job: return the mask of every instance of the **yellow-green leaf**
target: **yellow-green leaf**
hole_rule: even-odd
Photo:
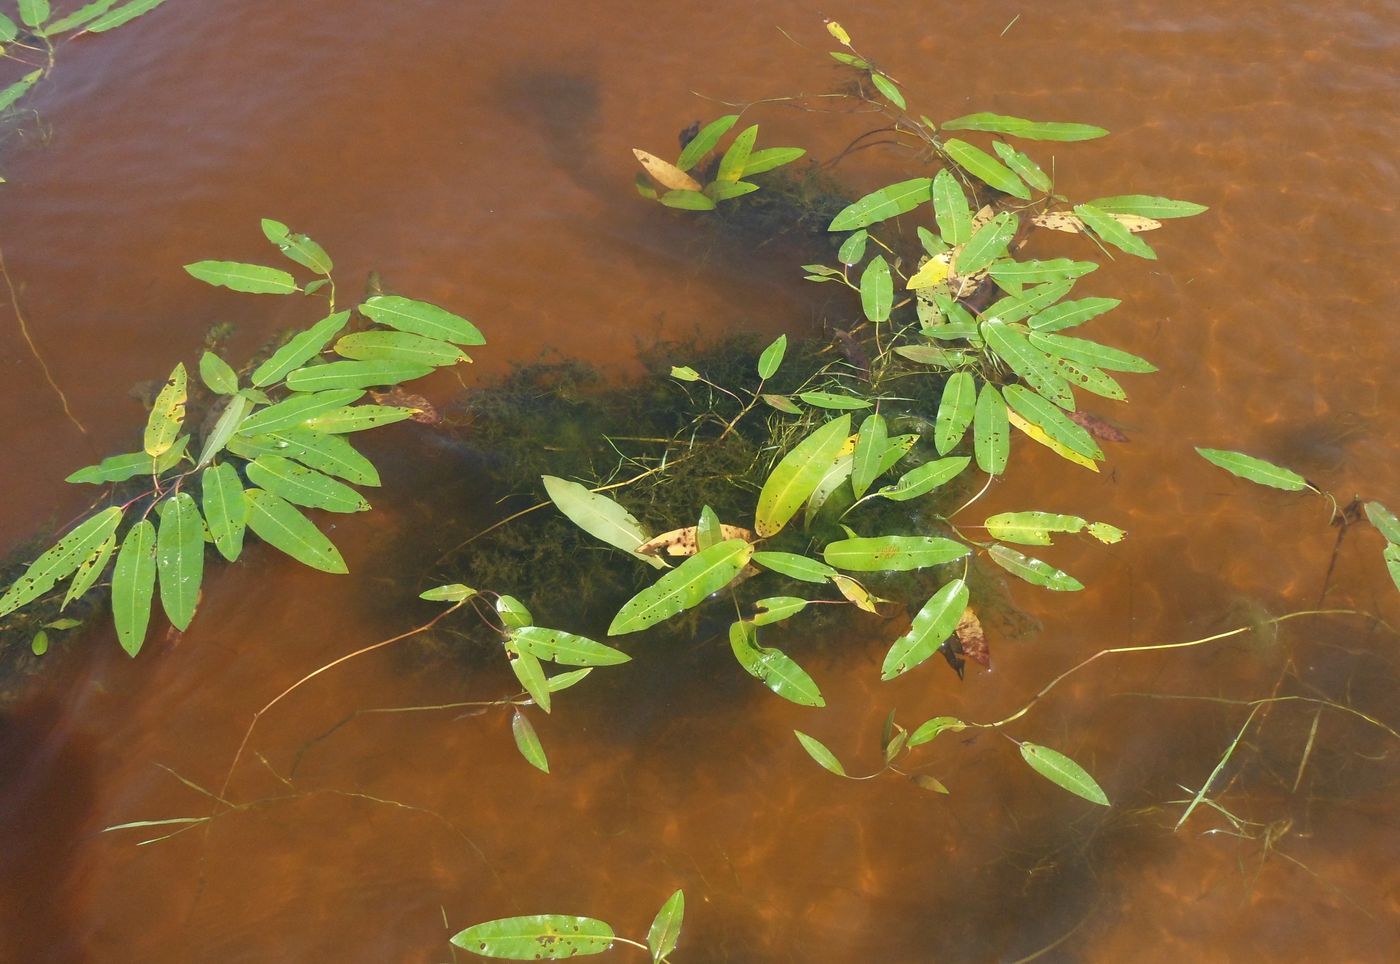
[[[173,444],[184,421],[187,396],[186,372],[183,363],[179,363],[159,393],[150,412],[144,434],[143,449],[149,456],[156,457],[167,451]]]
[[[941,126],[943,130],[968,130],[1000,133],[1035,140],[1058,141],[1081,141],[1103,137],[1109,133],[1106,129],[1092,125],[1076,123],[1031,121],[1023,118],[980,111],[944,122]]]
[[[961,371],[952,375],[945,383],[935,421],[935,447],[940,455],[945,455],[959,443],[973,419],[977,389],[973,375],[967,371]]]
[[[350,311],[342,311],[331,314],[308,329],[297,334],[254,370],[251,377],[252,386],[265,387],[283,379],[289,372],[302,366],[313,357],[320,353],[349,320]]]
[[[879,536],[849,538],[831,542],[823,549],[823,557],[828,564],[842,570],[859,572],[882,571],[905,571],[944,564],[963,557],[971,550],[960,542],[940,537],[917,536]]]
[[[996,386],[989,382],[983,385],[977,399],[974,416],[974,450],[978,468],[990,475],[1000,475],[1005,471],[1009,456],[1010,441],[1008,416],[1005,402]]]
[[[839,456],[849,434],[851,416],[843,415],[822,425],[794,447],[775,467],[766,480],[759,495],[755,526],[756,533],[761,537],[768,537],[780,531],[810,496],[826,472]]]
[[[221,464],[206,468],[201,475],[202,503],[205,519],[217,550],[227,561],[235,561],[241,553],[245,529],[247,509],[243,497],[243,488],[237,472],[231,465]]]
[[[828,226],[828,232],[849,231],[868,226],[909,212],[930,198],[931,178],[920,177],[890,185],[868,194],[841,211]]]
[[[452,943],[473,953],[491,957],[522,960],[561,959],[600,953],[609,949],[614,941],[613,931],[608,924],[596,919],[561,915],[536,915],[498,920],[476,925],[452,936]],[[527,753],[522,745],[522,752],[532,764],[548,773],[548,768],[543,763],[543,751]],[[517,712],[516,718],[523,721],[523,717]],[[517,730],[517,743],[522,738]]]
[[[360,311],[373,321],[401,331],[462,345],[472,346],[485,344],[485,340],[478,329],[466,319],[430,303],[392,295],[377,295],[360,304]]]
[[[1057,751],[1027,742],[1020,743],[1020,752],[1027,764],[1043,777],[1060,787],[1095,804],[1106,807],[1111,805],[1105,793],[1087,772],[1071,759]]]
[[[609,627],[608,636],[620,635],[643,630],[700,603],[711,594],[727,586],[747,564],[754,551],[752,545],[743,539],[731,539],[691,556],[674,569],[662,575],[655,584],[644,589],[623,605]]]
[[[1025,200],[1031,200],[1030,191],[1017,175],[999,161],[969,143],[953,138],[944,142],[944,149],[951,159],[970,174],[997,190]]]
[[[114,567],[111,590],[114,621],[119,641],[125,651],[132,657],[137,655],[142,646],[148,625],[157,572],[155,551],[157,536],[155,526],[147,519],[142,519],[132,526],[125,536]]]
[[[212,285],[226,287],[232,290],[247,293],[289,294],[299,289],[292,275],[284,271],[260,265],[227,261],[207,260],[185,265],[184,269],[193,277]]]
[[[246,470],[249,481],[267,491],[296,505],[344,513],[367,511],[371,506],[360,494],[343,483],[287,458],[273,455],[261,455],[248,464]]]
[[[192,619],[198,600],[203,571],[204,549],[203,522],[194,499],[188,492],[181,492],[160,504],[156,551],[156,560],[161,602],[166,614],[176,629],[184,632]]]
[[[315,525],[288,502],[262,489],[253,488],[245,491],[244,496],[247,507],[247,526],[267,543],[306,565],[324,572],[335,573],[348,572],[345,562],[337,549]]]
[[[552,939],[546,943],[536,934],[533,946],[500,943],[501,939],[518,935],[498,935],[498,942],[489,942],[483,939],[486,935],[478,931],[475,950],[482,946],[498,948],[493,956],[517,959],[551,959],[562,956],[570,956],[580,953],[597,953],[611,944],[611,929],[607,930],[608,943],[593,951],[578,950],[579,944],[565,940],[560,934],[560,930],[567,931],[569,925],[565,924],[558,929],[551,928],[547,933]],[[532,724],[517,708],[512,716],[512,733],[518,750],[528,763],[545,773],[549,773],[548,761],[541,743]],[[521,952],[504,954],[503,950],[520,946]],[[470,928],[453,938],[454,942],[475,929]],[[496,921],[497,925],[508,923],[504,921]],[[477,925],[486,929],[489,925]]]
[[[1208,461],[1243,479],[1267,486],[1289,491],[1299,491],[1310,487],[1303,476],[1287,468],[1238,452],[1197,447],[1195,451]]]
[[[1005,570],[1030,583],[1058,591],[1078,591],[1083,589],[1083,584],[1068,574],[1038,559],[1031,557],[1005,546],[998,544],[991,546],[988,550],[989,557]]]
[[[822,743],[814,738],[800,731],[794,730],[795,735],[806,753],[821,766],[830,772],[846,778],[847,774],[842,765],[832,752]]]
[[[731,649],[742,668],[778,695],[802,706],[824,707],[825,702],[815,682],[798,664],[780,650],[758,646],[756,625],[746,621],[731,623],[729,634]]]
[[[938,590],[925,604],[914,618],[909,631],[894,642],[882,663],[881,680],[894,679],[928,659],[954,631],[967,605],[969,592],[963,579],[954,579]]]
[[[1136,236],[1125,226],[1107,213],[1089,204],[1081,204],[1074,207],[1074,212],[1093,233],[1106,243],[1110,244],[1130,254],[1149,260],[1156,260],[1157,256],[1154,250],[1144,241]]]

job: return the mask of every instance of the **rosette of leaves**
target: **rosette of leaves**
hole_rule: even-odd
[[[262,221],[265,236],[291,261],[321,277],[304,285],[282,268],[228,261],[200,261],[185,267],[198,280],[242,292],[283,295],[328,291],[328,315],[295,335],[249,372],[239,372],[214,352],[205,352],[196,369],[217,407],[202,423],[187,416],[191,379],[183,363],[177,364],[151,406],[140,451],[112,456],[69,475],[68,482],[108,486],[140,480],[138,493],[88,515],[38,558],[0,598],[0,618],[67,584],[64,606],[92,590],[109,570],[112,611],[120,644],[134,657],[143,644],[155,595],[174,628],[185,630],[198,607],[207,544],[229,562],[239,559],[247,530],[303,564],[332,574],[348,571],[343,557],[304,509],[350,514],[371,508],[356,488],[381,484],[375,466],[347,440],[347,435],[411,418],[415,408],[363,402],[368,390],[395,386],[469,359],[462,347],[484,344],[481,333],[466,319],[427,302],[391,295],[371,296],[354,310],[335,311],[332,260],[318,243],[274,220]],[[348,331],[354,313],[361,317],[360,330]]]

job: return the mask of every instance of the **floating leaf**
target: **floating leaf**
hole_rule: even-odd
[[[514,646],[520,651],[541,659],[554,661],[562,665],[577,666],[596,666],[615,665],[629,661],[631,657],[617,649],[576,634],[534,626],[523,626],[515,629],[510,638]]]
[[[1030,583],[1058,591],[1078,591],[1083,589],[1082,583],[1066,573],[1038,559],[1031,557],[1002,545],[993,545],[988,550],[989,557],[1005,570]]]
[[[50,16],[50,7],[49,0],[18,0],[18,8],[21,19],[24,24],[32,28],[41,27]]]
[[[288,502],[269,492],[254,487],[243,492],[247,510],[247,526],[267,543],[308,566],[329,573],[347,573],[348,569],[338,550],[316,526]]]
[[[1086,530],[1092,537],[1104,544],[1115,544],[1123,540],[1126,534],[1124,530],[1106,523],[1094,522],[1087,525]]]
[[[1082,141],[1106,136],[1109,132],[1103,128],[1087,124],[1054,122],[1039,122],[1017,117],[986,112],[979,112],[944,122],[941,126],[943,130],[967,130],[1000,133],[1034,140],[1057,141]]]
[[[932,181],[931,192],[936,221],[941,238],[946,244],[954,246],[966,243],[972,237],[971,220],[971,210],[961,186],[951,172],[945,169],[940,171]]]
[[[296,460],[314,469],[340,478],[357,485],[380,486],[381,480],[375,467],[347,441],[339,435],[330,435],[305,428],[295,428],[231,439],[229,449],[239,456],[250,460],[262,455],[278,455]]]
[[[0,12],[0,43],[8,43],[16,39],[19,31],[17,25],[11,18]],[[115,0],[101,0],[101,2],[105,2],[109,5]]]
[[[989,347],[1015,372],[1023,378],[1039,394],[1061,408],[1071,410],[1075,407],[1071,390],[1049,359],[1029,342],[1025,334],[995,319],[982,323],[982,331]],[[1011,400],[1009,390],[1006,399]]]
[[[820,584],[837,575],[836,570],[817,560],[793,553],[765,550],[753,552],[751,562],[762,567],[800,581]]]
[[[1389,543],[1383,551],[1383,557],[1386,563],[1389,574],[1397,589],[1400,589],[1400,545]]]
[[[293,504],[341,513],[368,511],[370,504],[350,487],[319,472],[283,457],[265,455],[257,457],[245,467],[250,482]]]
[[[990,276],[1006,291],[1008,285],[1020,285],[1062,281],[1081,277],[1097,269],[1098,264],[1088,261],[1079,261],[1067,258],[1022,261],[1006,260],[993,263],[989,268]]]
[[[705,194],[692,191],[672,190],[661,196],[660,201],[663,205],[677,209],[690,210],[713,210],[716,206],[714,200]]]
[[[1056,355],[1053,359],[1060,374],[1070,385],[1112,400],[1124,400],[1127,396],[1120,384],[1105,372],[1087,365],[1072,363]]]
[[[633,148],[633,153],[651,178],[664,187],[671,189],[697,192],[701,190],[701,185],[681,168],[645,151]]]
[[[948,716],[940,716],[927,721],[914,730],[908,738],[907,745],[912,747],[928,743],[938,736],[942,731],[957,732],[967,729],[967,725],[962,720]]]
[[[882,497],[895,501],[906,501],[919,497],[948,482],[962,472],[971,461],[966,457],[958,456],[934,460],[924,463],[904,474],[894,485],[884,487],[877,493]]]
[[[1052,545],[1052,533],[1075,533],[1084,529],[1088,522],[1081,517],[1037,511],[999,513],[986,519],[984,523],[993,539],[1025,545]]]
[[[234,395],[227,400],[213,428],[206,439],[195,468],[207,466],[227,445],[241,426],[254,404],[247,398],[241,395]]]
[[[187,399],[187,382],[185,367],[180,362],[175,368],[159,393],[152,407],[144,434],[143,447],[145,452],[152,457],[160,456],[173,445],[185,418],[185,407]]]
[[[1079,300],[1058,303],[1041,311],[1029,319],[1028,325],[1035,331],[1043,333],[1056,331],[1079,325],[1120,305],[1120,299],[1093,297]]]
[[[1024,183],[1008,168],[996,159],[970,144],[955,138],[945,141],[944,150],[951,159],[970,174],[978,178],[996,190],[1026,200],[1032,199],[1030,192]]]
[[[114,567],[111,591],[114,622],[120,644],[129,656],[135,657],[141,649],[148,625],[157,572],[155,551],[157,535],[154,525],[147,519],[142,519],[132,526],[125,536]]]
[[[1239,452],[1196,447],[1197,453],[1210,462],[1241,478],[1263,485],[1288,491],[1300,491],[1310,487],[1307,481],[1299,474],[1291,470]]]
[[[333,267],[330,257],[321,246],[305,234],[292,233],[285,224],[271,219],[262,219],[261,224],[264,235],[288,258],[298,264],[320,274],[329,275]]]
[[[592,918],[561,915],[536,915],[497,920],[469,927],[450,938],[453,944],[479,955],[501,959],[531,960],[568,958],[600,953],[609,949],[614,941],[613,931],[608,924]],[[538,763],[527,754],[529,761],[548,773],[540,750]]]
[[[551,713],[551,698],[546,678],[539,660],[528,652],[518,652],[509,662],[510,668],[529,696],[545,713]]]
[[[1071,759],[1057,751],[1027,742],[1019,744],[1022,757],[1031,768],[1051,782],[1064,789],[1093,803],[1103,806],[1111,806],[1106,794],[1086,771]]]
[[[1018,218],[1010,212],[1002,212],[977,229],[955,259],[956,274],[965,277],[981,270],[1006,254],[1007,247],[1017,230]]]
[[[1040,427],[1028,421],[1014,411],[1006,411],[1008,422],[1034,440],[1050,449],[1061,457],[1067,460],[1097,473],[1099,469],[1094,460],[1072,450],[1053,438]]]
[[[350,388],[368,388],[374,386],[390,386],[419,378],[431,373],[433,368],[427,365],[411,362],[382,359],[331,362],[304,367],[291,372],[286,377],[286,386],[296,392],[311,392]]]
[[[839,776],[846,777],[847,773],[841,763],[826,746],[814,738],[800,731],[794,730],[795,735],[803,748],[811,758],[828,771]]]
[[[60,606],[60,611],[66,608],[70,603],[79,599],[89,591],[104,572],[116,546],[116,537],[113,531],[94,552],[82,561],[74,575],[71,583]],[[46,624],[46,628],[65,629],[78,625],[76,621],[69,619],[64,619]]]
[[[316,393],[302,393],[255,412],[242,421],[237,434],[244,436],[260,435],[300,427],[310,419],[341,408],[361,397],[365,393],[357,389],[342,389]]]
[[[1008,404],[1024,419],[1038,427],[1049,437],[1070,450],[1090,459],[1103,460],[1103,452],[1084,429],[1074,422],[1059,408],[1039,395],[1020,385],[1009,385],[1002,390]]]
[[[392,295],[375,295],[360,305],[360,312],[375,322],[402,331],[457,344],[471,346],[485,344],[485,339],[474,325],[464,318],[429,303]]]
[[[437,339],[399,331],[372,330],[344,335],[335,343],[334,351],[342,357],[359,360],[379,360],[407,362],[436,367],[472,361],[458,346]]]
[[[706,597],[728,585],[747,564],[754,550],[752,545],[744,540],[735,539],[725,541],[687,559],[676,568],[662,575],[655,584],[644,589],[623,605],[609,627],[608,635],[613,636],[640,631],[701,603]]]
[[[811,601],[800,597],[781,596],[759,599],[755,604],[759,610],[752,620],[754,626],[764,626],[782,621],[802,611]]]
[[[848,231],[865,227],[910,212],[930,198],[931,178],[920,177],[890,185],[867,195],[842,210],[832,221],[828,227],[828,231]]]
[[[1000,141],[993,141],[993,147],[998,157],[1015,173],[1023,180],[1034,188],[1047,193],[1052,191],[1053,183],[1050,177],[1025,153],[1014,149]]]
[[[727,534],[723,531],[723,526],[714,510],[707,504],[702,507],[699,520],[694,529],[694,548],[683,554],[690,555],[708,548],[728,538],[739,537],[752,541],[752,533],[744,531]]]
[[[622,506],[607,496],[589,490],[581,484],[552,476],[542,476],[543,482],[549,498],[564,515],[586,532],[605,543],[638,556],[655,568],[665,568],[665,562],[654,557],[639,555],[636,550],[648,541],[649,537],[638,521]]]
[[[816,407],[829,410],[857,410],[871,407],[871,402],[865,399],[846,395],[817,391],[799,393],[798,397],[803,401]]]
[[[868,233],[864,228],[851,233],[843,242],[838,250],[838,260],[843,264],[851,266],[860,262],[864,257],[869,237]]]
[[[967,604],[969,592],[963,579],[954,579],[938,590],[927,602],[913,619],[910,630],[893,644],[884,659],[881,674],[881,680],[893,679],[924,662],[937,651],[938,647],[952,635]]]
[[[208,388],[217,394],[232,395],[238,391],[238,378],[236,373],[221,357],[210,351],[204,351],[199,363],[199,371],[201,379]]]
[[[730,146],[722,157],[714,180],[721,182],[736,182],[742,177],[758,131],[757,125],[752,125],[737,134]]]
[[[207,260],[185,265],[184,269],[195,278],[215,286],[223,286],[235,291],[248,293],[289,294],[299,289],[292,275],[284,271],[260,265],[226,261]]]
[[[1095,199],[1089,202],[1093,207],[1110,214],[1131,215],[1153,219],[1169,219],[1195,216],[1208,210],[1207,206],[1187,201],[1175,200],[1163,197],[1142,195],[1125,195]]]
[[[1005,471],[1009,456],[1010,441],[1008,416],[1005,402],[998,388],[989,382],[982,386],[977,400],[974,417],[974,450],[977,463],[980,469],[990,475],[1000,475]]]
[[[509,629],[514,630],[524,629],[532,625],[534,620],[531,613],[524,603],[515,597],[507,594],[502,594],[497,597],[494,607],[504,626]]]
[[[254,370],[251,376],[252,386],[265,387],[279,381],[293,370],[299,368],[322,351],[334,336],[345,326],[350,316],[349,310],[330,314],[308,329],[297,334]]]
[[[123,515],[121,507],[109,507],[93,515],[76,526],[36,559],[0,598],[0,617],[7,615],[45,594],[61,580],[74,573],[85,560],[92,556],[116,529]]]
[[[34,84],[43,74],[43,70],[39,69],[26,74],[19,80],[0,90],[0,111],[7,109],[32,88]]]
[[[691,141],[685,145],[675,167],[682,171],[688,171],[692,168],[717,145],[722,136],[731,128],[738,119],[738,115],[730,114],[721,117],[703,127]],[[692,190],[700,190],[697,184]],[[675,185],[665,185],[671,188]]]
[[[873,614],[878,614],[878,610],[875,604],[878,600],[856,580],[843,574],[835,574],[830,577],[832,582],[846,599],[860,609]]]
[[[928,258],[906,282],[906,288],[910,290],[931,287],[942,283],[949,277],[950,267],[945,261],[938,258]]]
[[[856,438],[851,436],[843,448],[842,452],[835,462],[830,465],[817,484],[808,500],[804,517],[804,527],[810,527],[829,499],[840,490],[851,477],[853,466],[853,454]]]
[[[1127,253],[1149,260],[1157,260],[1157,254],[1147,243],[1136,237],[1122,224],[1112,216],[1088,204],[1075,205],[1074,211],[1087,227],[1104,242],[1119,248]]]
[[[677,889],[660,909],[650,925],[647,936],[647,944],[654,962],[659,962],[673,951],[677,945],[681,929],[685,906],[683,890]]]
[[[1364,506],[1365,514],[1373,526],[1391,543],[1400,543],[1400,519],[1383,505],[1377,501],[1368,501]]]
[[[977,390],[975,380],[970,372],[962,371],[951,376],[945,384],[936,417],[935,428],[935,447],[940,455],[945,455],[959,443],[973,419]]]
[[[754,529],[760,537],[768,537],[780,531],[810,496],[826,472],[836,460],[849,434],[850,415],[843,415],[820,426],[792,449],[776,466],[765,481],[759,496]]]
[[[906,108],[905,99],[894,82],[886,76],[876,71],[870,72],[870,78],[877,90],[896,106],[902,110]]]
[[[64,481],[72,483],[100,484],[123,481],[142,475],[159,475],[177,463],[182,458],[188,442],[188,437],[182,437],[161,456],[154,458],[143,451],[107,457],[96,465],[88,466],[69,475]]]
[[[982,313],[986,316],[998,317],[1004,322],[1010,323],[1029,317],[1058,301],[1068,293],[1075,283],[1072,278],[1058,281],[1040,284],[1028,290],[1023,290],[1019,296],[1008,296],[993,304]]]
[[[121,6],[114,9],[93,21],[87,27],[88,32],[99,33],[114,29],[154,9],[166,0],[131,0]]]
[[[1074,363],[1087,365],[1106,370],[1144,373],[1157,371],[1157,367],[1136,355],[1089,340],[1075,337],[1032,331],[1029,335],[1029,342],[1040,350],[1069,360]]]
[[[430,589],[420,594],[419,598],[430,601],[461,602],[471,598],[479,594],[477,590],[462,584],[448,584]]]
[[[854,495],[858,498],[862,497],[882,471],[881,463],[888,448],[888,437],[886,423],[882,416],[876,413],[867,417],[861,425],[853,457],[851,472],[851,479]]]
[[[181,632],[187,629],[197,605],[202,578],[204,557],[203,522],[193,497],[189,493],[181,492],[160,504],[156,551],[156,562],[162,606],[172,625]]]
[[[545,773],[549,773],[547,757],[533,726],[520,710],[515,709],[512,718],[512,733],[518,750],[528,763]],[[517,959],[537,959],[541,957],[552,959],[564,955],[566,949],[570,954],[595,953],[605,949],[611,942],[612,932],[605,924],[601,927],[606,929],[608,944],[593,950],[572,949],[577,945],[561,944],[565,939],[556,933],[554,942],[545,942],[538,937],[536,946],[528,948],[529,953],[516,954],[497,952],[493,956]],[[478,953],[484,953],[486,948],[491,946],[489,942],[478,941],[478,947],[471,948]],[[465,931],[453,938],[454,942],[468,932]],[[586,917],[572,920],[587,921]],[[521,946],[522,952],[528,949]],[[490,925],[477,925],[483,927]]]
[[[878,255],[871,260],[862,273],[860,281],[860,293],[863,310],[867,319],[875,323],[888,321],[893,302],[893,284],[889,267],[883,256]]]
[[[202,503],[205,519],[217,550],[227,561],[235,561],[241,553],[245,529],[247,509],[243,496],[243,488],[237,472],[231,465],[221,464],[206,468],[201,475]]]
[[[419,410],[415,408],[392,405],[365,404],[336,408],[304,420],[303,426],[311,430],[331,434],[343,434],[377,428],[412,418]]]
[[[774,648],[758,646],[756,627],[747,621],[730,624],[729,639],[732,651],[742,668],[782,698],[803,706],[824,707],[825,703],[816,684],[800,666],[783,652]]]
[[[547,684],[551,692],[558,692],[573,686],[584,679],[592,672],[592,668],[582,668],[558,674],[547,679]]]
[[[766,380],[772,377],[778,370],[783,360],[787,345],[786,335],[779,335],[760,355],[757,365],[757,370],[760,378]]]
[[[945,564],[969,554],[969,548],[961,543],[945,538],[921,536],[878,536],[838,540],[830,543],[823,549],[823,557],[828,564],[843,570],[860,572],[883,571],[904,571]]]

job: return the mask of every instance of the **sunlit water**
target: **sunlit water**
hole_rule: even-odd
[[[811,651],[789,642],[828,697],[820,712],[780,702],[738,671],[720,639],[675,640],[571,692],[539,727],[554,768],[547,778],[520,761],[504,714],[365,714],[330,732],[354,710],[494,698],[510,687],[503,667],[468,675],[416,644],[359,659],[317,679],[261,719],[220,806],[176,777],[217,791],[254,712],[312,668],[427,619],[433,609],[408,601],[449,539],[491,521],[465,456],[406,424],[368,445],[387,470],[373,514],[334,521],[352,576],[323,577],[257,546],[238,567],[211,566],[198,618],[181,638],[158,626],[134,662],[101,630],[62,650],[0,729],[0,956],[17,961],[445,961],[449,933],[490,917],[549,911],[596,915],[637,939],[666,895],[684,887],[689,905],[678,961],[1017,960],[1049,947],[1052,960],[1393,959],[1400,922],[1396,740],[1350,715],[1326,711],[1307,754],[1314,707],[1280,703],[1260,719],[1217,787],[1251,839],[1203,833],[1228,821],[1205,809],[1174,834],[1182,800],[1205,781],[1249,714],[1242,706],[1164,697],[1255,699],[1279,692],[1332,700],[1396,724],[1396,639],[1362,619],[1312,619],[1194,651],[1106,659],[1063,685],[1008,732],[1067,752],[1094,772],[1116,805],[1096,809],[1035,777],[1001,736],[944,736],[921,757],[953,793],[938,797],[894,777],[845,784],[812,765],[791,737],[795,726],[826,741],[856,773],[876,768],[882,718],[1005,717],[1056,674],[1105,646],[1190,639],[1317,603],[1335,538],[1321,500],[1248,488],[1198,460],[1192,445],[1243,449],[1291,465],[1336,493],[1400,502],[1394,301],[1397,9],[1393,3],[889,4],[866,10],[775,3],[557,5],[183,0],[116,32],[71,43],[0,154],[0,243],[32,332],[88,436],[68,423],[7,312],[0,327],[6,487],[0,546],[75,516],[93,494],[59,481],[98,454],[129,449],[144,414],[127,389],[194,358],[211,323],[235,322],[235,359],[281,328],[312,320],[305,303],[224,293],[193,282],[179,267],[197,258],[268,259],[257,218],[276,217],[322,241],[352,285],[376,268],[395,289],[466,312],[489,336],[467,378],[488,379],[547,352],[634,378],[639,345],[742,328],[815,334],[853,308],[804,283],[777,246],[737,251],[633,194],[631,146],[667,153],[687,122],[723,112],[688,92],[732,101],[831,88],[821,12],[837,17],[935,119],[980,110],[1102,124],[1114,137],[1056,150],[1062,189],[1075,198],[1139,191],[1207,202],[1211,213],[1157,233],[1158,263],[1119,258],[1079,287],[1126,301],[1096,333],[1159,364],[1161,374],[1128,379],[1132,404],[1098,406],[1131,436],[1097,477],[1022,445],[986,510],[1042,508],[1106,520],[1131,531],[1120,547],[1068,544],[1043,553],[1089,586],[1070,597],[1010,587],[1037,632],[992,631],[995,670],[959,681],[940,664],[881,685],[877,662],[898,624]],[[1345,540],[1326,601],[1400,618],[1373,531],[1357,529]],[[773,106],[756,113],[769,144],[802,144],[831,157],[861,126]],[[218,813],[211,825],[142,847],[159,830],[98,834],[110,824]],[[902,158],[863,153],[837,170],[860,191],[900,176]],[[441,376],[426,391],[446,403],[458,385]]]

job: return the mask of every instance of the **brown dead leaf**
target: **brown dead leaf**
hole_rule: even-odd
[[[661,185],[671,190],[702,191],[702,186],[695,179],[674,165],[640,149],[634,149],[634,154],[648,174]]]
[[[1095,438],[1103,441],[1120,442],[1128,442],[1129,438],[1119,429],[1101,418],[1086,412],[1077,411],[1064,413],[1072,420]]]
[[[654,556],[666,555],[675,557],[691,556],[697,553],[698,526],[689,526],[664,533],[637,547],[635,553]],[[755,537],[753,531],[740,527],[721,524],[721,540],[742,539],[751,543]]]
[[[986,668],[990,667],[990,658],[989,649],[982,626],[974,610],[970,607],[965,609],[955,631],[963,655]]]

